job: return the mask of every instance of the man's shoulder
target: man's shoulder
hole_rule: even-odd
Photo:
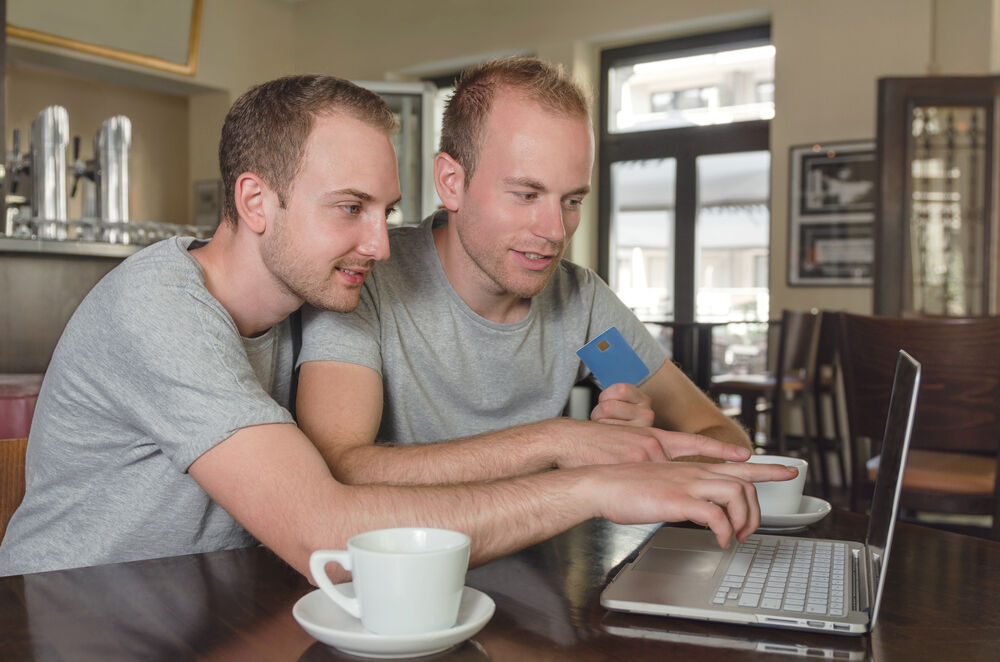
[[[403,253],[408,255],[422,252],[426,247],[426,235],[431,231],[426,226],[426,220],[419,225],[407,225],[395,227],[389,230],[390,256],[385,262],[390,264],[404,262],[400,258]]]
[[[190,238],[174,237],[143,248],[131,256],[109,273],[109,285],[133,286],[139,283],[151,288],[205,284],[198,265],[187,253],[187,246],[190,242]]]
[[[146,324],[150,318],[168,319],[179,314],[195,299],[210,301],[199,264],[186,252],[190,238],[171,238],[145,248],[132,255],[105,276],[91,291],[81,305],[82,313],[91,310],[108,319],[116,319],[126,327]]]
[[[389,231],[390,253],[389,258],[374,265],[371,276],[366,282],[366,287],[378,291],[408,291],[414,287],[420,287],[429,277],[434,267],[432,260],[436,258],[429,235],[430,230],[422,224],[418,226],[402,226],[393,228]]]
[[[549,283],[551,289],[555,289],[564,292],[568,289],[580,291],[592,291],[598,284],[603,282],[595,271],[587,267],[582,266],[563,258]]]

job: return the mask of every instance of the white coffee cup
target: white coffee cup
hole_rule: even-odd
[[[771,481],[755,482],[755,486],[762,516],[789,514],[799,513],[803,490],[808,468],[808,463],[800,458],[770,455],[753,455],[747,462],[765,464],[780,464],[798,469],[798,474],[795,478],[784,481]]]
[[[347,541],[347,550],[317,550],[310,556],[310,572],[318,587],[347,612],[360,620],[366,629],[376,634],[397,635],[425,633],[448,629],[456,624],[469,558],[470,538],[463,533],[442,529],[414,527],[376,530],[355,535]],[[334,561],[352,573],[355,598],[349,597],[336,588],[326,574],[325,566]]]

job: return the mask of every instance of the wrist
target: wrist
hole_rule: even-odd
[[[533,423],[527,425],[525,430],[531,450],[531,454],[537,469],[545,470],[559,467],[566,455],[565,448],[571,436],[566,431],[566,419],[558,418],[552,418]]]
[[[562,469],[557,471],[568,480],[567,492],[573,507],[578,510],[577,514],[582,519],[604,517],[606,505],[602,497],[607,486],[607,479],[601,476],[608,465],[591,465],[570,469]]]

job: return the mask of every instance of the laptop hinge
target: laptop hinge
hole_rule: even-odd
[[[865,546],[852,555],[854,594],[852,601],[852,610],[867,612],[870,616],[872,595],[871,590],[874,565],[869,545]],[[862,561],[865,566],[862,568]]]

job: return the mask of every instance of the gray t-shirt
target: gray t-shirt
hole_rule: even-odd
[[[488,321],[472,311],[450,285],[435,249],[431,226],[448,222],[443,211],[415,227],[396,228],[390,232],[391,259],[377,264],[364,285],[359,307],[350,315],[304,308],[302,350],[298,361],[339,361],[367,366],[382,374],[384,390],[384,410],[378,440],[402,443],[425,443],[477,434],[560,416],[566,405],[573,385],[590,374],[575,351],[611,326],[617,326],[653,373],[662,365],[666,354],[642,324],[594,272],[563,260],[542,292],[532,299],[530,311],[523,320],[507,325]]]
[[[41,389],[27,448],[25,498],[11,520],[0,550],[0,576],[241,547],[256,541],[200,488],[186,470],[198,457],[245,426],[293,421],[281,403],[287,404],[292,361],[291,339],[287,322],[280,323],[258,338],[242,339],[230,315],[206,289],[202,268],[187,250],[192,238],[173,238],[144,249],[123,262],[98,283],[75,311],[56,348]]]

